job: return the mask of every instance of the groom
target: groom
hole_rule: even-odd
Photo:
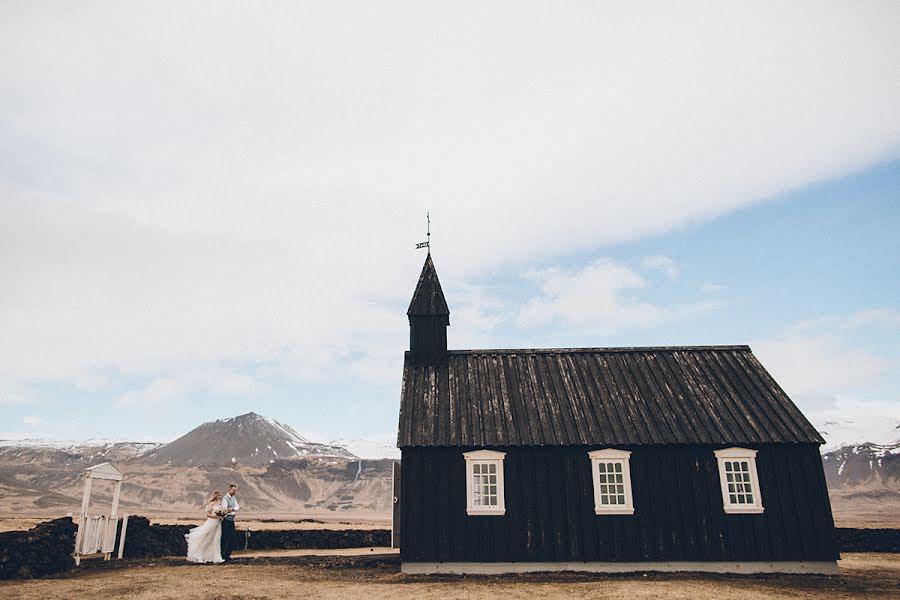
[[[235,513],[241,509],[235,497],[237,490],[237,485],[230,483],[227,494],[222,499],[221,506],[228,511],[222,522],[221,549],[221,555],[224,561],[230,561],[235,532]]]

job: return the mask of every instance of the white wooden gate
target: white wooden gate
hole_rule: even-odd
[[[76,555],[89,555],[101,553],[106,554],[113,553],[118,520],[117,516],[104,516],[84,516],[84,532],[79,539],[80,547],[76,547]]]

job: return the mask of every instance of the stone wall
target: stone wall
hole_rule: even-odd
[[[331,549],[369,547],[373,546],[380,547],[390,546],[391,536],[390,531],[386,530],[263,530],[247,532],[243,530],[237,530],[236,549],[312,549]]]
[[[879,552],[896,553],[900,552],[900,529],[871,529],[837,528],[836,535],[841,552]]]
[[[167,525],[151,524],[148,518],[141,516],[130,516],[128,520],[123,558],[146,558],[168,556],[184,556],[187,552],[187,544],[184,536],[193,528],[189,525]],[[117,555],[121,529],[121,522],[120,520],[116,538],[116,548],[113,554]]]
[[[64,572],[75,567],[73,556],[76,530],[77,529],[70,516],[42,523],[27,531],[12,531],[0,533],[0,579],[29,579]]]

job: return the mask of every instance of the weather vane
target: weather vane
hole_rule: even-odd
[[[427,224],[427,241],[416,244],[416,249],[427,248],[430,255],[430,212],[426,212]]]

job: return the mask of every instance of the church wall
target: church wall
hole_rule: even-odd
[[[404,561],[423,562],[694,561],[830,561],[838,558],[833,522],[818,445],[812,444],[758,445],[757,466],[764,510],[762,514],[724,514],[717,462],[713,452],[722,446],[631,446],[631,468],[634,515],[595,515],[589,452],[596,447],[493,447],[506,453],[504,466],[506,515],[500,516],[469,516],[466,512],[465,464],[462,453],[475,448],[403,448],[401,468],[401,556]]]

